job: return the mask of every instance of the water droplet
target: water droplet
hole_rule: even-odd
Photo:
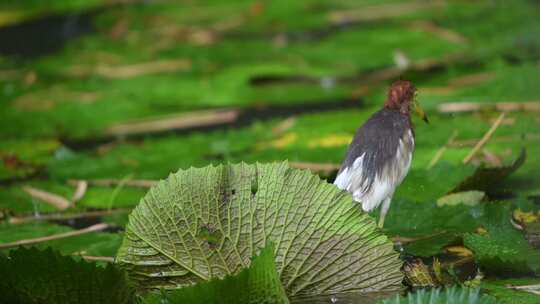
[[[320,85],[323,89],[328,90],[332,89],[335,85],[335,79],[332,77],[323,77],[320,81]]]

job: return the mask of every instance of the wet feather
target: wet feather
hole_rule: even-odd
[[[338,187],[352,193],[354,199],[362,204],[362,208],[366,211],[370,211],[378,207],[386,200],[390,201],[396,188],[403,180],[407,174],[412,160],[412,154],[414,150],[414,134],[409,116],[403,113],[384,108],[372,116],[362,127],[358,129],[352,143],[349,147],[344,161],[334,183]]]

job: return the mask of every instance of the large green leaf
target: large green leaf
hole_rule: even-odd
[[[70,257],[62,256],[58,253],[50,249],[43,251],[34,248],[26,249],[22,247],[10,252],[9,256],[0,255],[0,297],[3,303],[45,303],[49,304],[88,303],[133,303],[133,292],[127,282],[125,274],[110,263],[105,268],[99,267],[94,263],[88,263],[84,261],[76,261]]]
[[[242,304],[255,303],[278,304],[284,304],[289,302],[286,296],[276,271],[276,267],[273,254],[273,246],[269,246],[261,251],[260,255],[254,258],[249,268],[244,269],[235,276],[228,276],[222,280],[216,279],[209,282],[200,283],[193,286],[166,292],[158,293],[150,293],[144,297],[144,304],[159,304],[164,302],[169,303],[188,303],[192,304],[233,303]]]
[[[274,243],[277,270],[288,296],[320,295],[347,292],[398,291],[401,287],[402,275],[399,270],[401,263],[388,238],[378,231],[372,218],[361,211],[349,194],[324,181],[306,170],[292,169],[285,163],[247,165],[239,164],[179,171],[150,190],[130,216],[124,240],[116,259],[126,267],[141,288],[176,288],[233,274],[249,266],[251,257],[255,255],[269,242]]]
[[[384,304],[495,304],[497,303],[496,299],[490,296],[480,294],[480,290],[476,289],[455,287],[444,289],[420,290],[414,293],[410,293],[405,297],[397,297],[389,300],[385,300],[380,303]]]

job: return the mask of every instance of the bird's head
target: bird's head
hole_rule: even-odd
[[[403,80],[400,80],[393,82],[389,89],[387,99],[385,103],[385,107],[389,109],[395,110],[408,115],[410,114],[411,110],[416,112],[420,117],[420,118],[426,122],[428,122],[427,116],[421,107],[417,99],[417,91],[413,84],[409,81]]]

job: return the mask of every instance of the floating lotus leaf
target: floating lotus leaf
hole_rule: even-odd
[[[390,241],[376,227],[374,220],[362,211],[347,192],[342,191],[306,170],[292,169],[285,163],[247,165],[241,164],[183,170],[173,174],[150,190],[130,216],[123,243],[116,259],[128,270],[141,289],[177,288],[234,274],[249,266],[251,257],[256,255],[269,243],[274,243],[275,266],[288,297],[354,292],[396,291],[401,288],[402,275],[399,270],[402,264]]]

